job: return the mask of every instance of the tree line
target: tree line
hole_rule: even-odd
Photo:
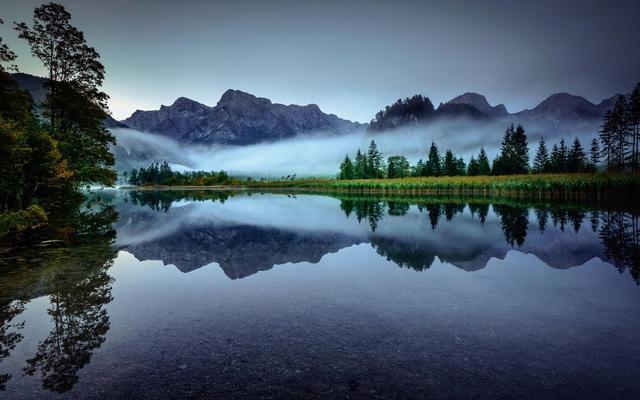
[[[527,140],[524,128],[518,124],[517,128],[512,125],[505,130],[500,153],[491,165],[483,147],[477,155],[472,156],[467,165],[462,157],[455,156],[451,150],[447,149],[443,156],[434,141],[427,151],[425,160],[420,159],[415,165],[411,166],[406,157],[399,155],[389,156],[385,162],[374,140],[372,140],[367,152],[363,153],[358,149],[353,160],[347,155],[340,165],[339,179],[364,179],[387,178],[422,177],[457,176],[498,175],[527,173],[529,169],[528,163],[529,159]]]
[[[607,170],[621,171],[630,170],[634,172],[638,172],[640,157],[639,153],[640,145],[640,83],[638,83],[630,95],[626,96],[622,95],[618,97],[613,108],[607,112],[603,119],[600,131],[600,141],[602,145],[602,149],[601,154]]]
[[[531,208],[514,202],[491,205],[495,215],[498,219],[506,243],[512,247],[520,247],[524,245],[530,227],[536,226],[541,235],[552,225],[563,232],[568,228],[577,234],[585,225],[598,235],[602,245],[604,256],[621,272],[628,270],[635,283],[640,284],[640,258],[636,257],[640,249],[640,223],[638,215],[632,212],[610,211],[588,211],[572,207],[564,208],[541,205]],[[382,201],[372,198],[345,198],[341,199],[340,207],[348,219],[353,214],[359,223],[363,220],[369,224],[371,231],[375,232],[385,216],[405,216],[412,205],[408,202]],[[463,215],[467,212],[476,217],[481,226],[486,223],[490,207],[487,202],[472,202],[444,201],[440,202],[436,200],[416,205],[419,212],[427,215],[428,223],[434,231],[444,218],[448,223],[457,215]],[[388,257],[402,267],[409,267],[419,270],[428,269],[434,259],[437,249],[424,249],[419,246],[399,246],[395,241],[391,247],[394,251],[384,251],[385,243],[373,237],[372,244],[380,254]],[[530,210],[534,216],[536,224],[529,222]],[[440,259],[445,255],[439,254]]]
[[[569,147],[563,138],[549,149],[545,140],[541,137],[531,165],[529,158],[529,148],[527,136],[522,125],[510,125],[505,131],[498,156],[490,163],[484,148],[480,149],[479,153],[470,157],[468,164],[448,148],[443,155],[433,141],[426,152],[425,160],[420,159],[415,165],[411,165],[404,155],[391,155],[385,160],[373,139],[366,153],[358,149],[353,159],[347,155],[340,164],[338,178],[342,180],[416,177],[505,175],[535,173],[578,173],[595,172],[600,169],[608,171],[627,171],[638,172],[640,160],[640,82],[628,97],[620,96],[613,107],[604,117],[599,137],[592,139],[587,151],[576,136]],[[409,99],[405,102],[398,103],[397,107],[408,104]],[[414,99],[418,104],[420,99]],[[393,112],[393,107],[387,112]]]
[[[19,71],[15,65],[16,55],[0,38],[0,166],[3,172],[0,176],[0,212],[23,209],[38,204],[49,207],[68,204],[64,199],[70,194],[77,194],[81,187],[90,183],[112,184],[115,180],[114,157],[109,147],[115,143],[115,139],[102,123],[108,115],[107,102],[108,97],[100,88],[103,82],[105,71],[97,51],[88,45],[82,32],[71,24],[71,15],[59,4],[49,3],[35,8],[32,23],[13,23],[19,37],[27,42],[34,57],[39,60],[47,71],[46,98],[42,104],[35,104],[31,96],[16,83],[10,73]]]
[[[183,172],[173,171],[166,160],[162,163],[153,163],[146,167],[142,167],[139,169],[133,169],[129,172],[123,174],[125,179],[129,184],[139,186],[198,186],[221,185],[229,185],[239,183],[236,179],[229,177],[225,171],[189,171]]]

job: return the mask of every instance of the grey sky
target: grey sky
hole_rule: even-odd
[[[629,91],[640,78],[639,25],[640,1],[332,1],[230,1],[134,1],[78,0],[61,2],[73,16],[72,22],[84,31],[90,44],[100,52],[107,71],[105,90],[111,97],[110,105],[115,117],[121,120],[136,109],[156,109],[182,95],[213,106],[227,88],[239,89],[282,103],[317,104],[325,111],[350,119],[367,122],[377,110],[399,98],[422,92],[437,104],[468,90],[483,93],[493,105],[502,101],[511,112],[533,106],[553,92],[564,91],[584,96],[595,103],[618,92]],[[10,27],[13,21],[30,21],[33,9],[42,1],[22,0],[1,0],[0,15],[5,21],[0,34],[19,55],[18,65],[24,73],[43,74],[42,69]]]

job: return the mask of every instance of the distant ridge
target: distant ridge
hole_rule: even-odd
[[[533,108],[514,113],[509,113],[503,103],[491,107],[485,96],[472,92],[467,92],[454,98],[434,109],[428,97],[419,95],[399,100],[379,111],[369,125],[369,131],[382,131],[424,123],[441,118],[453,119],[458,118],[466,118],[482,121],[501,121],[508,123],[534,124],[541,131],[552,134],[585,131],[596,129],[605,113],[612,108],[620,94],[604,99],[597,105],[580,96],[573,95],[568,93],[557,93],[550,96]]]
[[[47,81],[47,78],[40,77],[23,73],[15,73],[11,75],[15,81],[25,90],[29,93],[36,104],[40,104],[46,99],[47,91],[44,85]],[[125,124],[117,121],[109,115],[104,122],[104,126],[108,128],[128,128]]]
[[[159,110],[151,111],[136,111],[122,123],[142,131],[158,133],[182,142],[195,143],[244,145],[287,138],[302,134],[316,133],[343,134],[349,133],[361,128],[362,124],[341,119],[334,115],[323,113],[317,105],[311,104],[305,106],[278,104],[242,91],[229,89],[224,93],[216,106],[210,107],[182,96],[169,106],[161,106]]]

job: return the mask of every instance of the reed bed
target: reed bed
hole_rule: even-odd
[[[522,198],[559,199],[599,199],[636,198],[640,197],[640,174],[625,174],[597,173],[595,174],[550,174],[495,176],[480,176],[470,177],[466,176],[444,177],[416,177],[393,179],[346,180],[324,179],[311,179],[276,181],[259,181],[248,183],[245,187],[265,189],[299,189],[356,194],[398,194],[419,196],[452,194],[482,196],[502,196]]]

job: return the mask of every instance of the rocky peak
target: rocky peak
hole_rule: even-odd
[[[453,104],[466,104],[470,105],[474,107],[480,111],[492,117],[499,117],[506,116],[508,113],[505,106],[502,103],[494,107],[489,104],[485,96],[477,93],[471,92],[467,92],[447,102]]]
[[[228,89],[222,96],[217,104],[217,107],[224,108],[232,108],[246,105],[261,106],[268,106],[272,104],[271,101],[265,98],[260,98],[248,93],[238,90],[232,89]]]

